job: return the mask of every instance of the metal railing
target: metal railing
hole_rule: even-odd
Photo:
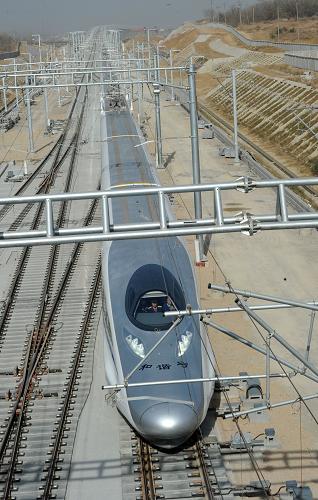
[[[141,187],[136,185],[123,189],[114,188],[104,191],[33,196],[0,198],[0,205],[34,204],[45,203],[45,230],[24,231],[3,231],[0,235],[0,247],[27,246],[76,242],[105,241],[208,234],[240,233],[252,235],[261,230],[318,228],[318,212],[308,210],[297,213],[289,213],[286,198],[289,188],[309,185],[318,186],[318,178],[313,178],[278,180],[267,180],[257,181],[248,177],[243,177],[234,182],[166,187]],[[225,215],[222,205],[222,192],[236,190],[246,195],[255,189],[273,188],[276,193],[276,206],[271,214],[255,214],[244,212],[231,217]],[[54,222],[54,204],[62,201],[97,200],[102,204],[102,226],[59,228]],[[157,198],[158,212],[158,220],[147,222],[133,221],[127,224],[114,224],[111,214],[110,205],[111,201],[117,198],[126,199],[136,196]],[[214,216],[207,218],[190,218],[182,220],[170,220],[168,206],[168,195],[182,193],[212,193],[213,208]]]

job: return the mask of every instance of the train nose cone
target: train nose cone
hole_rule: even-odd
[[[197,415],[192,407],[188,405],[180,403],[161,403],[152,406],[145,411],[141,418],[141,427],[143,436],[153,444],[163,448],[174,448],[179,446],[185,442],[194,432],[198,425],[198,420]]]

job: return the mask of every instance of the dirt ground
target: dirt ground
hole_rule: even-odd
[[[309,43],[318,44],[318,18],[307,18],[305,19],[299,19],[299,22],[295,19],[283,19],[279,21],[279,25],[277,22],[261,22],[249,24],[248,25],[244,24],[240,25],[237,29],[249,38],[254,39],[261,39],[277,41],[277,28],[280,27],[280,41],[291,42],[295,42],[299,41],[305,43]]]

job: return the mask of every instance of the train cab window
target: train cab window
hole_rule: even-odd
[[[156,290],[158,291],[150,291],[140,297],[139,301],[137,303],[134,314],[134,319],[145,327],[149,327],[152,329],[157,329],[167,328],[171,325],[172,321],[170,317],[164,317],[162,313],[169,311],[173,311],[177,309],[172,299],[166,293]]]
[[[162,331],[167,329],[173,324],[174,317],[166,317],[162,314],[169,310],[183,310],[186,306],[184,291],[180,285],[179,280],[167,269],[161,265],[153,264],[146,264],[135,271],[130,280],[127,287],[125,299],[125,307],[128,318],[137,328],[147,331]]]

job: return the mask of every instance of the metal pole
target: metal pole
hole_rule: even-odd
[[[19,104],[18,89],[16,88],[15,90],[16,101],[16,105],[18,112],[19,110]],[[14,60],[14,72],[16,73],[17,69],[16,60],[15,58]],[[15,80],[15,87],[18,87],[17,86],[17,77],[15,73],[14,82]]]
[[[147,35],[148,51],[148,55],[149,65],[149,69],[151,66],[151,60],[150,43],[150,30],[148,27],[147,31]]]
[[[40,68],[42,68],[42,58],[41,47],[41,43],[40,34],[38,35],[39,43],[38,41],[39,47],[39,56]]]
[[[58,100],[58,106],[61,107],[61,95],[60,88],[61,87],[57,86]]]
[[[155,116],[156,138],[156,167],[159,168],[163,168],[162,153],[162,144],[161,127],[161,123],[160,100],[160,88],[159,84],[153,84],[153,89],[155,101]]]
[[[266,370],[266,403],[270,405],[270,354],[271,350],[270,345],[271,335],[269,334],[267,335],[266,344],[266,364],[265,362]]]
[[[207,316],[220,313],[226,313],[245,312],[239,307],[223,307],[219,308],[199,309],[183,310],[169,311],[162,313],[166,317],[186,316],[199,315],[207,315]],[[274,310],[289,309],[295,307],[291,305],[285,304],[270,304],[268,305],[251,305],[249,306],[251,310],[261,310],[259,311]],[[313,302],[311,303],[307,303],[307,305],[314,305],[317,303]]]
[[[143,118],[142,103],[142,84],[140,83],[137,84],[138,96],[138,122],[140,126],[142,123]],[[138,62],[138,68],[142,67],[141,66],[141,64],[139,60]]]
[[[312,311],[311,313],[309,330],[308,334],[306,350],[305,355],[307,361],[309,358],[310,351],[311,345],[312,336],[314,323],[315,319],[315,311]]]
[[[30,90],[28,87],[26,90],[26,95],[27,115],[28,126],[29,140],[29,152],[32,153],[34,152],[33,134],[32,121],[32,116],[30,98]],[[28,86],[28,78],[26,75],[25,80],[25,85]]]
[[[316,393],[311,395],[298,397],[292,400],[288,400],[277,403],[271,404],[268,406],[259,406],[255,408],[249,410],[237,412],[233,412],[228,414],[224,414],[224,419],[235,418],[242,416],[257,412],[260,412],[264,410],[272,409],[285,406],[292,405],[299,402],[306,401],[318,398],[318,394]]]
[[[48,106],[48,101],[47,88],[44,88],[44,94],[43,92],[44,98],[44,104],[45,122],[45,129],[47,129],[50,125],[49,115]]]
[[[171,85],[171,101],[174,101],[175,99],[174,89],[173,85],[174,83],[173,70],[171,70],[171,79],[170,77]],[[173,51],[174,50],[170,49],[170,66],[172,69],[173,65]]]
[[[4,107],[6,113],[8,111],[7,104],[6,90],[5,85],[5,78],[2,78],[3,88],[3,95]]]
[[[156,343],[148,352],[144,357],[128,374],[125,378],[125,379],[126,384],[128,380],[138,369],[149,357],[157,348],[164,340],[177,325],[181,322],[181,318],[177,318],[170,327]]]
[[[197,96],[196,93],[196,81],[195,77],[196,71],[193,62],[191,61],[188,73],[189,91],[189,103],[190,115],[191,137],[192,162],[193,184],[197,185],[201,184],[200,167],[199,139],[198,130]],[[199,263],[204,261],[203,245],[203,235],[198,235],[195,240],[196,258],[196,262]],[[200,192],[194,192],[194,203],[195,219],[202,219],[202,198]]]
[[[213,328],[217,331],[222,333],[239,342],[253,350],[266,356],[267,353],[265,349],[255,344],[251,341],[244,338],[223,326],[210,320],[208,321],[204,320],[202,323]],[[308,374],[303,373],[298,367],[278,356],[274,356],[274,355],[270,353],[270,358],[291,369],[292,369],[295,374],[300,373],[307,378],[316,382],[318,382],[317,377]]]
[[[188,379],[179,379],[154,381],[144,382],[134,382],[126,384],[106,385],[102,385],[102,390],[119,390],[123,389],[127,387],[142,387],[155,386],[177,384],[182,384],[195,383],[202,382],[200,383],[215,382],[238,382],[257,378],[259,379],[263,379],[267,376],[259,373],[254,375],[235,376],[213,377],[202,378]],[[282,373],[271,374],[271,378],[286,378],[287,374]]]
[[[232,71],[232,88],[233,106],[233,110],[234,132],[234,149],[235,157],[234,161],[235,163],[239,163],[239,154],[238,133],[238,129],[237,108],[237,102],[236,81],[236,71],[234,68]]]
[[[251,297],[267,301],[275,302],[288,305],[292,307],[298,307],[316,311],[318,311],[318,305],[314,302],[301,302],[269,295],[261,294],[249,291],[233,288],[229,288],[224,286],[218,285],[214,285],[209,282],[208,288],[212,290],[219,291],[223,293],[228,293],[238,295],[249,298]]]
[[[311,363],[303,356],[282,337],[269,325],[253,311],[247,306],[245,302],[238,300],[238,304],[246,311],[246,313],[258,323],[274,338],[294,356],[299,360],[310,370],[318,377],[318,368]]]

